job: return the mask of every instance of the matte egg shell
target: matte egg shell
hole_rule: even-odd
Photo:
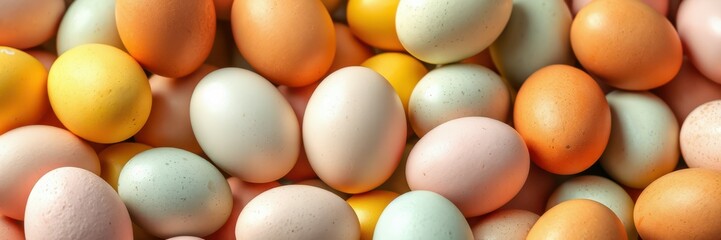
[[[100,43],[110,45],[120,49],[125,49],[120,37],[117,28],[115,16],[115,0],[75,0],[64,14],[57,33],[57,47],[59,55],[76,46],[89,43]]]
[[[526,239],[530,240],[555,239],[582,239],[595,240],[612,239],[625,240],[627,237],[623,224],[610,209],[598,202],[586,199],[573,199],[561,203],[550,209],[540,217],[531,229]]]
[[[686,0],[680,5],[676,19],[678,33],[684,45],[686,53],[693,64],[703,75],[716,82],[721,84],[721,68],[718,67],[721,62],[721,47],[718,43],[721,39],[721,32],[719,32],[719,18],[721,18],[721,2],[713,0]]]
[[[523,240],[527,238],[528,233],[539,217],[537,214],[523,210],[512,210],[500,210],[486,215],[477,223],[472,226],[473,235],[476,240]]]
[[[48,110],[47,83],[48,73],[41,62],[24,51],[4,46],[0,46],[0,66],[4,67],[0,74],[0,134],[21,126],[38,123]]]
[[[698,107],[691,112],[682,126],[679,137],[681,152],[686,163],[690,167],[698,167],[711,168],[721,170],[721,122],[718,120],[721,119],[721,100],[715,100],[706,103]]]
[[[57,31],[58,24],[62,18],[65,11],[65,3],[61,0],[12,0],[3,2],[0,8],[0,33],[0,46],[7,46],[20,49],[27,49],[38,45],[50,39]]]

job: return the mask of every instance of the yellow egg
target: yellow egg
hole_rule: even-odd
[[[354,34],[361,40],[374,47],[386,50],[393,50],[400,51],[404,50],[397,35],[395,20],[396,16],[396,12],[400,0],[349,0],[347,7],[347,16],[348,24]]]
[[[30,55],[22,51],[13,48],[0,46],[0,79],[0,134],[20,126],[32,124],[37,122],[41,119],[47,108],[47,97],[46,82],[47,72],[41,63]]]
[[[416,85],[422,77],[429,72],[421,62],[408,54],[390,52],[379,54],[372,57],[363,62],[361,65],[372,69],[382,75],[392,86],[401,99],[404,108],[407,114],[408,112],[408,102],[412,92]]]
[[[68,130],[85,139],[100,143],[113,143],[122,141],[132,136],[140,130],[148,119],[151,107],[152,96],[147,77],[138,63],[128,54],[114,47],[100,44],[85,44],[69,50],[60,56],[50,69],[48,80],[48,93],[51,105],[58,118]]]
[[[387,205],[396,198],[399,194],[392,192],[380,190],[376,190],[365,193],[354,195],[346,201],[353,208],[359,220],[361,227],[361,240],[368,240],[372,239],[376,224],[381,214]]]
[[[153,147],[140,143],[126,142],[122,142],[110,146],[101,151],[98,155],[101,166],[101,172],[100,176],[107,182],[117,191],[119,174],[126,163],[137,154],[144,151],[152,148]]]

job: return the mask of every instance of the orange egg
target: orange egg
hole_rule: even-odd
[[[347,199],[348,204],[353,208],[359,220],[361,229],[361,240],[369,240],[373,239],[373,234],[377,222],[381,214],[387,205],[396,198],[399,194],[392,192],[380,190],[375,190],[369,192],[355,195]]]
[[[122,142],[120,143],[114,144],[106,148],[99,152],[98,156],[101,168],[100,177],[106,181],[115,191],[117,191],[119,175],[124,165],[133,157],[139,153],[152,148],[153,147],[140,143]]]
[[[721,197],[721,171],[699,168],[691,168],[672,172],[657,179],[644,189],[638,198],[634,210],[634,221],[640,236],[644,239],[718,239],[721,234],[721,228],[718,223],[721,218],[721,205],[719,201]]]
[[[396,13],[400,0],[349,0],[347,7],[347,19],[350,27],[354,34],[362,40],[370,45],[381,49],[399,51],[403,51],[404,49],[398,37],[396,29]]]
[[[21,126],[32,124],[39,122],[48,109],[47,84],[47,79],[48,73],[40,61],[23,51],[8,47],[0,46],[0,66],[2,66],[0,72],[0,134]]]
[[[351,32],[349,27],[345,24],[336,22],[334,25],[336,41],[336,52],[331,66],[328,71],[329,74],[341,68],[351,66],[357,66],[367,59],[374,55],[371,48],[354,36]]]
[[[669,21],[648,5],[638,0],[594,0],[579,11],[571,26],[571,44],[576,56],[585,69],[602,78],[605,82],[614,87],[627,90],[646,90],[660,86],[670,81],[680,69],[682,61],[682,49],[679,36]]]
[[[611,115],[609,106],[601,89],[589,75],[582,71],[573,67],[565,65],[553,65],[543,68],[532,74],[521,87],[516,98],[514,113],[514,119],[515,127],[527,144],[532,161],[545,170],[557,174],[573,174],[578,173],[588,168],[596,162],[606,147],[610,135]]]
[[[545,239],[605,239],[610,239],[623,240],[628,239],[623,224],[609,208],[595,201],[586,199],[576,199],[563,202],[550,209],[539,218],[528,234],[526,240]]]
[[[295,87],[308,85],[320,79],[327,71],[331,65],[335,54],[336,44],[332,20],[322,1],[241,0],[235,0],[232,10],[231,21],[235,41],[242,55],[258,73],[277,85],[284,85]]]
[[[0,46],[7,46],[20,49],[27,49],[41,44],[54,36],[65,11],[65,3],[61,0],[7,0],[0,3],[0,34]]]
[[[199,67],[210,53],[213,43],[216,27],[216,17],[213,0],[197,0],[193,1],[179,0],[151,0],[147,1],[120,0],[116,1],[116,23],[121,40],[128,51],[144,68],[158,75],[169,77],[181,77],[189,74]]]

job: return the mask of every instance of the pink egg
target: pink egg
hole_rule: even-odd
[[[721,1],[715,0],[686,0],[681,3],[678,11],[676,19],[678,33],[684,45],[684,49],[693,64],[703,75],[716,82],[721,83],[721,43],[721,5]]]
[[[433,129],[422,138],[411,151],[406,167],[406,175],[409,186],[413,190],[428,190],[438,193],[454,203],[466,217],[478,216],[492,211],[504,205],[516,195],[522,187],[527,178],[530,164],[528,149],[519,134],[511,127],[500,121],[484,117],[465,117],[446,122]]]
[[[485,216],[478,222],[473,225],[472,229],[475,239],[496,239],[519,240],[523,240],[527,238],[528,233],[540,216],[537,214],[523,210],[515,210],[509,209],[496,211]]]
[[[688,166],[694,168],[708,168],[721,170],[721,120],[721,100],[714,100],[698,107],[689,114],[682,126],[680,131],[679,140],[682,156]]]
[[[0,214],[19,220],[23,219],[28,196],[36,182],[46,173],[56,168],[68,166],[84,168],[96,174],[100,174],[100,165],[97,154],[89,145],[79,138],[66,130],[55,127],[40,125],[30,125],[9,131],[0,136],[0,167],[0,189]]]
[[[715,82],[705,77],[686,59],[685,59],[679,72],[672,81],[651,91],[664,100],[671,109],[679,123],[682,124],[691,111],[702,104],[714,100],[721,99],[721,84]]]
[[[131,220],[128,211],[115,190],[101,178],[94,173],[81,168],[69,167],[62,167],[49,172],[39,179],[29,196],[25,216],[25,232],[27,239],[133,239]]]
[[[234,176],[227,179],[233,198],[233,206],[230,216],[224,225],[214,233],[204,238],[207,240],[214,240],[235,239],[235,229],[238,217],[245,205],[258,195],[272,188],[280,186],[280,185],[277,181],[266,183],[254,183],[244,182]],[[172,238],[175,240],[182,240],[180,239]]]

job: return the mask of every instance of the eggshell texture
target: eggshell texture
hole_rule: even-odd
[[[31,125],[14,129],[0,136],[0,166],[5,166],[0,169],[0,191],[2,195],[0,199],[0,214],[19,220],[23,219],[27,200],[33,186],[44,174],[56,168],[67,166],[84,168],[96,174],[100,174],[100,165],[98,161],[98,157],[93,149],[76,136],[66,130],[54,127],[41,125]]]
[[[575,18],[571,27],[571,45],[576,56],[583,67],[590,72],[602,78],[605,83],[617,88],[628,90],[646,90],[660,86],[670,81],[680,69],[682,61],[682,46],[678,35],[669,21],[649,6],[640,1],[616,0],[594,0],[581,10]]]
[[[399,162],[406,138],[406,121],[402,103],[390,84],[379,74],[369,68],[361,67],[346,67],[331,74],[322,81],[309,100],[303,120],[303,140],[308,158],[313,169],[322,180],[335,189],[348,193],[356,193],[365,192],[379,186],[390,177]]]
[[[208,161],[190,152],[181,149],[164,147],[148,150],[134,156],[125,166],[122,170],[119,177],[118,193],[128,209],[135,223],[152,235],[163,238],[185,235],[203,237],[216,231],[225,223],[231,212],[233,202],[231,192],[228,183],[220,172]]]
[[[104,181],[94,173],[81,168],[69,167],[63,167],[51,171],[42,176],[33,188],[29,196],[25,216],[24,228],[27,239],[133,239],[131,220],[127,210],[117,193]]]
[[[664,16],[666,16],[669,10],[669,0],[640,0],[643,2],[647,4],[654,9],[659,13]],[[572,10],[574,15],[580,11],[580,10],[593,0],[573,0],[572,3]],[[682,0],[678,0],[676,1],[680,1]]]
[[[297,161],[300,144],[300,131],[297,119],[291,107],[274,86],[260,75],[247,70],[236,68],[224,68],[212,72],[203,78],[194,90],[190,103],[190,118],[193,131],[202,149],[217,166],[226,172],[245,181],[259,183],[274,181],[288,173]]]
[[[98,155],[101,167],[100,177],[104,179],[113,189],[117,191],[118,185],[118,180],[121,170],[130,159],[139,153],[152,148],[152,147],[141,143],[127,142],[123,142],[114,144],[100,151]]]
[[[378,54],[364,61],[361,65],[372,69],[382,75],[393,87],[395,91],[399,96],[403,105],[406,114],[409,110],[408,103],[411,95],[418,82],[429,72],[423,64],[423,63],[411,56],[404,53],[387,52]]]
[[[308,85],[320,79],[327,71],[331,65],[335,54],[336,44],[333,23],[328,12],[321,1],[313,0],[293,1],[271,0],[235,0],[232,8],[231,21],[235,42],[243,56],[259,74],[276,84],[296,87]]]
[[[479,222],[472,226],[473,235],[475,240],[524,240],[532,227],[538,219],[540,215],[524,210],[500,210],[484,216]]]
[[[68,9],[64,15],[59,27],[57,34],[57,44],[58,54],[61,54],[70,49],[76,46],[89,43],[100,43],[113,46],[120,49],[125,49],[118,33],[115,17],[115,0],[76,0]]]
[[[715,82],[700,74],[696,68],[686,59],[682,67],[677,76],[670,82],[651,91],[665,101],[673,112],[680,125],[682,124],[691,111],[702,104],[713,100],[717,100],[721,99],[721,84]]]
[[[409,101],[409,113],[410,123],[416,135],[422,137],[432,129],[445,122],[462,117],[479,116],[488,117],[501,121],[505,121],[508,115],[510,104],[510,93],[500,76],[491,70],[482,66],[473,64],[453,64],[434,69],[424,76],[413,89]]]
[[[21,224],[17,222],[13,219],[0,215],[0,236],[3,236],[7,240],[24,240],[25,238],[23,231],[24,230],[20,228]]]
[[[399,39],[403,46],[410,54],[423,61],[435,64],[444,64],[462,60],[481,52],[490,45],[500,35],[510,18],[513,2],[512,0],[492,0],[482,1],[470,0],[448,1],[422,0],[400,0],[396,14],[396,28]]]
[[[490,51],[496,65],[503,76],[516,88],[520,87],[523,82],[534,72],[543,67],[553,64],[574,64],[574,59],[569,37],[572,18],[570,11],[563,0],[542,1],[532,0],[514,0],[513,9],[507,25],[501,34],[490,47]]]
[[[66,128],[78,136],[91,141],[101,143],[114,143],[128,139],[140,130],[147,120],[151,110],[152,98],[150,87],[145,74],[136,61],[128,54],[114,47],[100,44],[84,44],[66,52],[57,59],[50,70],[47,84],[50,103],[56,115]]]
[[[379,240],[384,240],[388,239],[397,240],[405,240],[446,239],[450,240],[461,239],[470,240],[474,238],[470,227],[460,211],[449,200],[434,192],[421,190],[406,193],[393,200],[384,210],[379,219],[374,232],[374,239]]]
[[[331,65],[327,72],[329,74],[341,68],[351,66],[355,66],[359,65],[372,56],[373,56],[373,52],[371,48],[354,36],[349,27],[342,23],[334,22],[333,24],[335,32],[336,46],[335,56]]]
[[[302,126],[303,118],[307,104],[312,94],[320,83],[317,82],[310,85],[302,87],[293,88],[285,86],[277,86],[280,92],[290,104],[298,120],[300,126]],[[298,158],[294,166],[283,178],[292,181],[300,181],[315,178],[317,177],[310,164],[302,142],[301,140]]]
[[[0,65],[3,69],[0,73],[0,134],[20,126],[38,123],[48,109],[47,96],[47,71],[39,61],[30,55],[20,50],[8,47],[0,46]]]
[[[547,201],[549,197],[555,189],[557,185],[554,175],[538,167],[534,164],[530,164],[529,174],[523,186],[516,196],[499,209],[515,209],[526,210],[541,215],[545,212]]]
[[[65,3],[61,0],[11,0],[0,3],[0,33],[0,46],[7,46],[20,49],[27,49],[38,45],[50,39],[55,33],[59,23],[65,11]]]
[[[396,14],[400,0],[349,0],[347,6],[347,21],[354,35],[371,46],[385,50],[400,51],[404,50],[403,46],[398,38],[396,27]]]
[[[374,190],[372,191],[355,195],[348,199],[347,202],[353,209],[359,220],[360,224],[361,233],[360,240],[372,240],[375,227],[380,216],[383,211],[388,204],[397,197],[399,196],[399,194],[392,192],[380,190]]]
[[[441,125],[431,131],[418,142],[410,153],[406,167],[406,173],[409,186],[413,190],[427,190],[435,192],[447,198],[455,204],[466,217],[478,216],[492,211],[502,206],[514,197],[522,187],[528,175],[530,161],[526,145],[516,131],[505,123],[493,119],[482,117],[468,117],[452,120]]]
[[[644,188],[654,180],[674,170],[679,158],[679,126],[671,110],[661,99],[649,92],[630,92],[617,90],[608,94],[606,98],[611,108],[612,115],[611,134],[608,144],[600,160],[602,166],[613,179],[624,185],[635,188]]]
[[[604,205],[614,212],[614,213],[624,225],[628,239],[637,239],[638,235],[635,228],[633,217],[634,202],[622,187],[607,178],[590,175],[585,175],[572,178],[560,185],[549,198],[547,208],[549,209],[565,201],[575,199],[586,199],[593,200]]]
[[[607,144],[611,129],[611,115],[609,106],[600,88],[589,75],[582,71],[573,67],[565,65],[553,65],[543,68],[531,75],[521,87],[516,98],[514,110],[514,121],[515,127],[527,144],[532,161],[545,170],[557,174],[574,174],[582,171],[594,164],[601,155]]]
[[[717,120],[721,118],[721,100],[713,100],[698,107],[691,112],[683,124],[681,128],[679,140],[680,142],[681,152],[686,163],[690,167],[696,167],[711,168],[721,170],[721,123]]]
[[[721,83],[721,68],[717,67],[721,64],[721,47],[718,43],[721,39],[721,31],[719,31],[719,18],[721,18],[721,2],[712,0],[686,0],[680,5],[676,19],[677,25],[678,33],[684,45],[686,52],[694,66],[704,75],[717,83]]]
[[[208,74],[218,68],[208,65],[204,65],[191,74],[180,78],[169,78],[158,75],[151,76],[149,80],[151,90],[153,97],[153,102],[150,114],[146,123],[143,127],[134,137],[136,141],[157,147],[171,147],[180,148],[197,154],[201,154],[202,150],[193,132],[190,120],[190,103],[193,92],[198,83]]]
[[[231,177],[227,179],[227,181],[230,187],[233,199],[233,207],[230,216],[223,226],[214,233],[204,238],[207,240],[216,240],[235,239],[235,229],[238,217],[245,205],[258,195],[272,188],[280,186],[280,185],[277,181],[259,184],[244,182],[235,177]]]
[[[721,206],[717,203],[721,196],[721,174],[718,170],[698,168],[691,168],[676,171],[663,176],[655,181],[645,188],[637,200],[634,212],[634,218],[635,224],[641,238],[646,239],[716,239],[721,233],[721,228],[719,228],[718,219],[721,219]]]
[[[296,239],[300,240],[323,239],[359,239],[360,235],[359,223],[351,207],[342,199],[327,191],[316,187],[301,185],[286,185],[263,192],[248,203],[240,214],[236,227],[236,239]]]
[[[542,215],[531,229],[526,239],[530,240],[541,239],[616,239],[623,240],[627,239],[623,224],[610,209],[598,202],[586,199],[573,199],[561,203],[550,209]]]

